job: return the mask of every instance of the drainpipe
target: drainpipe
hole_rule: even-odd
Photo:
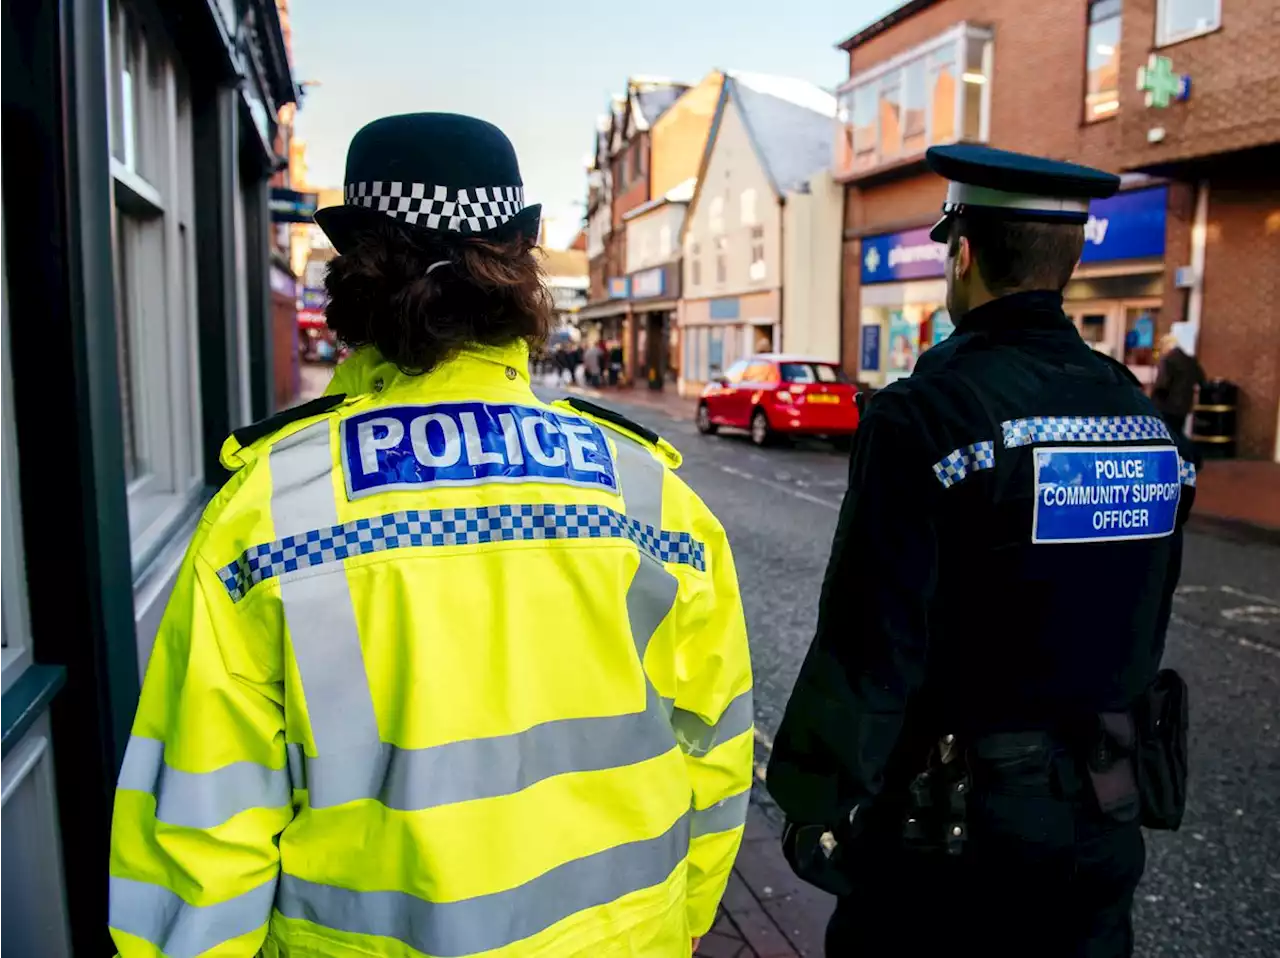
[[[1209,186],[1207,180],[1202,180],[1197,183],[1195,205],[1191,238],[1191,251],[1190,264],[1193,276],[1193,284],[1189,292],[1186,320],[1190,334],[1188,338],[1192,356],[1197,350],[1203,303],[1203,289],[1207,231],[1207,213]]]
[[[785,263],[785,194],[779,198],[779,256],[778,267],[779,271],[777,341],[774,347],[775,351],[779,353],[785,352],[784,339],[784,298],[786,286]]]

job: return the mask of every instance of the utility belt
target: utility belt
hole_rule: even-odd
[[[1187,692],[1185,682],[1173,670],[1163,670],[1130,711],[1100,713],[1071,727],[1052,732],[1036,731],[985,734],[962,741],[953,734],[943,735],[931,749],[924,769],[909,785],[902,820],[903,845],[918,851],[960,855],[969,836],[968,805],[972,792],[997,786],[1004,793],[1048,794],[1066,800],[1084,800],[1103,816],[1118,822],[1138,822],[1150,829],[1177,830],[1185,809],[1187,770]]]

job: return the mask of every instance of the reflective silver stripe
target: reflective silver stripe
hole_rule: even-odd
[[[313,738],[318,754],[349,751],[353,758],[373,751],[379,736],[349,588],[343,575],[306,575],[281,579],[282,603],[306,699]],[[269,461],[272,483],[271,510],[276,539],[338,525],[337,506],[333,487],[330,424],[327,420],[306,427],[273,447]],[[360,769],[351,769],[353,776],[367,781],[380,776],[376,767],[366,762]]]
[[[657,530],[662,528],[662,499],[666,471],[645,446],[614,432],[617,455],[615,459],[627,516]],[[629,587],[626,598],[629,622],[639,657],[642,664],[650,640],[661,623],[674,607],[678,589],[678,581],[663,565],[641,550],[640,563]]]
[[[749,806],[750,788],[724,799],[706,809],[693,811],[691,821],[691,838],[695,839],[704,835],[728,831],[744,826]]]
[[[172,825],[204,829],[218,826],[243,811],[253,808],[279,808],[291,804],[289,774],[286,769],[274,769],[249,761],[240,761],[205,773],[194,773],[175,769],[164,762],[164,742],[137,735],[130,737],[117,785],[118,789],[145,792],[155,797],[157,820]]]
[[[307,784],[311,806],[321,808],[372,797],[391,809],[412,810],[511,794],[556,775],[622,767],[654,759],[673,749],[675,743],[661,713],[655,710],[650,692],[650,705],[642,712],[612,716],[551,721],[511,735],[460,741],[422,749],[404,749],[383,743],[366,747],[360,756],[326,752],[307,760]],[[372,780],[363,774],[353,775],[352,769],[376,768],[379,775]]]
[[[174,892],[161,886],[112,875],[109,879],[109,926],[152,943],[166,958],[193,958],[220,944],[265,926],[270,918],[276,885],[274,877],[256,888],[223,902],[204,906],[192,906]]]
[[[434,903],[400,891],[362,892],[313,883],[287,874],[282,876],[276,906],[283,915],[351,933],[392,938],[428,955],[451,958],[497,949],[525,939],[582,910],[609,903],[627,894],[663,883],[682,864],[688,851],[689,815],[684,815],[665,833],[654,838],[621,845],[565,863],[513,889],[459,901]]]
[[[747,690],[736,697],[730,702],[714,725],[707,724],[698,715],[677,707],[672,711],[671,722],[677,741],[685,753],[695,757],[704,756],[717,745],[750,730],[754,722],[752,690]]]

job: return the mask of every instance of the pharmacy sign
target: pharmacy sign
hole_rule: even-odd
[[[1137,75],[1137,89],[1145,93],[1145,103],[1147,107],[1167,108],[1173,101],[1185,101],[1190,96],[1191,78],[1187,75],[1174,73],[1170,58],[1151,53],[1146,65],[1138,68]]]

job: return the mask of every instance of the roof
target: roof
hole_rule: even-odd
[[[564,250],[540,248],[539,252],[544,273],[549,277],[586,277],[588,273],[587,257],[584,251],[570,249]]]
[[[898,23],[935,4],[939,0],[908,0],[906,2],[837,44],[837,48],[850,51],[886,31]]]
[[[637,89],[632,99],[632,113],[637,129],[645,130],[679,99],[690,88],[687,84],[668,82],[646,89]]]
[[[815,173],[830,166],[836,129],[836,99],[832,94],[807,81],[752,73],[726,72],[726,90],[737,105],[761,163],[779,196],[804,184]],[[727,97],[721,96],[721,110]],[[718,116],[712,127],[718,125]]]
[[[622,215],[623,220],[630,220],[659,207],[672,203],[689,203],[694,195],[698,177],[690,177],[668,191],[664,195],[633,208]]]

